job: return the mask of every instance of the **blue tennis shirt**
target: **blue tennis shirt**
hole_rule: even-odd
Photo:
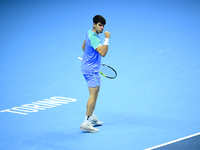
[[[96,72],[99,72],[101,61],[101,56],[96,50],[96,48],[102,45],[100,39],[100,38],[96,33],[91,30],[90,29],[87,33],[86,37],[86,41],[84,53],[83,55],[82,66],[81,68],[82,74],[92,74]]]

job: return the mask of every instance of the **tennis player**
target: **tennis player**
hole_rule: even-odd
[[[83,57],[81,70],[83,75],[84,76],[87,83],[90,95],[87,104],[87,109],[85,119],[80,128],[82,130],[90,132],[99,132],[99,129],[94,128],[93,126],[98,126],[103,124],[103,122],[99,121],[95,115],[94,112],[95,107],[97,99],[101,84],[101,81],[99,72],[101,61],[101,57],[105,57],[107,53],[108,49],[110,34],[107,30],[105,33],[105,39],[103,45],[102,45],[100,40],[99,33],[102,33],[104,29],[106,22],[105,18],[100,15],[96,15],[93,19],[93,29],[92,29],[87,32],[86,39],[83,43],[82,48],[84,52]]]

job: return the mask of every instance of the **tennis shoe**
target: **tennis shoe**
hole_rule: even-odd
[[[82,123],[80,129],[84,131],[87,131],[92,133],[99,132],[99,129],[94,128],[91,124],[90,122],[90,124]]]
[[[100,121],[99,121],[97,117],[95,116],[91,118],[91,124],[94,126],[100,126],[104,123]]]

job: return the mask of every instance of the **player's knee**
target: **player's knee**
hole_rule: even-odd
[[[98,93],[93,93],[89,95],[91,96],[90,97],[95,100],[97,99],[98,95]]]

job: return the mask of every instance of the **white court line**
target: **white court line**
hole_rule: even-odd
[[[168,145],[173,143],[178,142],[182,140],[183,140],[196,136],[200,135],[200,132],[189,136],[187,136],[182,138],[169,142],[156,146],[150,148],[144,149],[147,150],[152,150],[156,148],[157,148]]]

